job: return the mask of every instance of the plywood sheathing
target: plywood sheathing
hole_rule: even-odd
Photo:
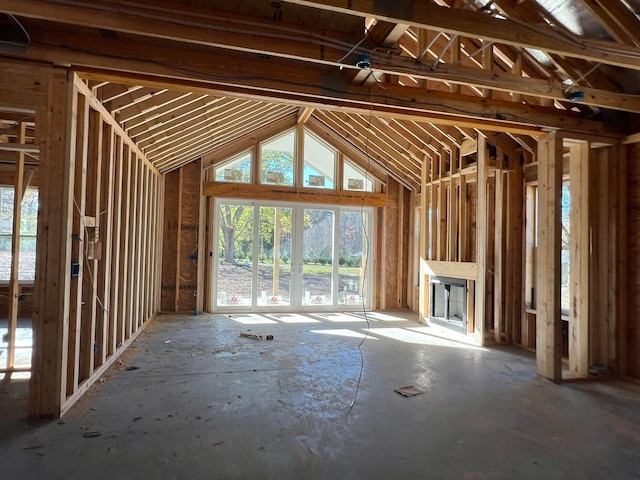
[[[200,210],[200,189],[201,181],[200,160],[183,166],[181,209],[180,239],[179,262],[179,281],[180,287],[178,305],[179,311],[194,311],[196,307],[198,264],[198,242]]]
[[[165,190],[163,244],[161,309],[166,312],[192,312],[196,310],[198,299],[197,295],[199,264],[203,265],[199,260],[200,255],[201,203],[201,172],[200,161],[195,161],[167,174],[165,180]]]
[[[175,170],[165,175],[165,188],[164,193],[165,197],[164,210],[163,237],[162,276],[161,301],[161,310],[166,312],[177,311],[178,298],[176,294],[177,280],[177,265],[176,260],[178,257],[179,213],[180,197],[180,170]]]

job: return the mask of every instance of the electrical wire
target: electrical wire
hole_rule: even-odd
[[[198,78],[218,83],[222,85],[235,85],[231,82],[243,81],[264,80],[264,77],[245,75],[234,76],[216,75],[184,68],[180,68],[167,63],[149,60],[142,60],[122,55],[115,55],[97,54],[101,57],[129,61],[133,60],[158,66],[191,78]],[[539,122],[529,117],[512,113],[498,112],[479,112],[455,107],[438,102],[420,100],[418,96],[411,99],[412,108],[421,107],[439,107],[442,113],[467,115],[492,120],[525,122],[537,126]],[[308,83],[282,79],[278,81],[285,86],[308,87]],[[399,104],[406,103],[406,99],[396,97],[386,94],[379,94],[382,100],[391,100]],[[344,91],[338,88],[334,88],[324,85],[323,90],[328,93],[344,95]],[[70,47],[63,47],[67,50],[95,55],[95,52],[85,49]],[[356,97],[370,96],[365,92],[354,91],[349,94]],[[59,48],[58,45],[44,42],[39,45]],[[262,90],[262,87],[254,87],[258,90]],[[366,102],[369,103],[369,97]]]
[[[371,102],[368,123],[365,140],[365,155],[367,159],[367,168],[365,172],[364,190],[361,199],[360,211],[361,225],[365,241],[363,246],[365,262],[362,266],[363,270],[363,282],[361,288],[361,302],[362,310],[367,326],[365,335],[358,345],[358,349],[360,356],[360,368],[352,402],[349,407],[349,413],[353,409],[359,392],[364,368],[364,355],[362,351],[362,346],[365,342],[370,334],[370,323],[366,308],[365,295],[366,291],[367,273],[369,262],[369,238],[365,221],[364,210],[365,194],[368,182],[369,171],[371,167],[371,159],[369,153],[369,145],[373,112],[373,89],[370,87]]]
[[[86,268],[91,282],[92,290],[96,298],[97,303],[108,316],[109,312],[100,298],[96,289],[93,274],[89,263],[90,261],[88,254],[88,244],[89,243],[85,242],[85,246],[80,246],[83,250],[84,258],[86,261]],[[85,233],[85,238],[88,238],[88,228],[84,221],[84,216],[79,207],[74,196],[73,201],[75,207],[79,216],[82,227]],[[83,241],[80,237],[76,238],[74,235],[74,239],[79,241]]]

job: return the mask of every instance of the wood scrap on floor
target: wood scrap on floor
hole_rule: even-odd
[[[396,392],[405,397],[409,397],[424,394],[425,392],[414,386],[406,386],[404,387],[398,388],[394,390]]]
[[[242,337],[260,340],[273,340],[273,335],[265,335],[249,333],[241,332],[240,335]]]

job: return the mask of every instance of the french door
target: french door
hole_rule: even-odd
[[[370,233],[373,215],[371,208],[327,206],[270,202],[217,199],[215,203],[214,231],[218,231],[212,250],[212,304],[214,311],[257,311],[305,309],[332,309],[338,306],[344,309],[369,307],[369,290],[372,267],[367,260],[371,248]]]

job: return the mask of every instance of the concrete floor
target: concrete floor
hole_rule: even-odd
[[[262,316],[162,316],[152,323],[117,365],[60,421],[51,421],[29,426],[0,447],[0,479],[373,479],[406,478],[451,479],[640,479],[640,397],[637,388],[621,382],[554,384],[536,377],[533,356],[513,348],[483,349],[429,335],[430,330],[408,319],[410,315],[376,314],[370,318],[371,336],[363,343],[364,369],[355,405],[350,410],[360,369],[359,338],[368,327],[362,319],[351,315],[266,317]],[[425,394],[405,399],[393,389],[412,384],[424,390]],[[274,341],[259,341],[238,336],[247,331],[274,335]]]

